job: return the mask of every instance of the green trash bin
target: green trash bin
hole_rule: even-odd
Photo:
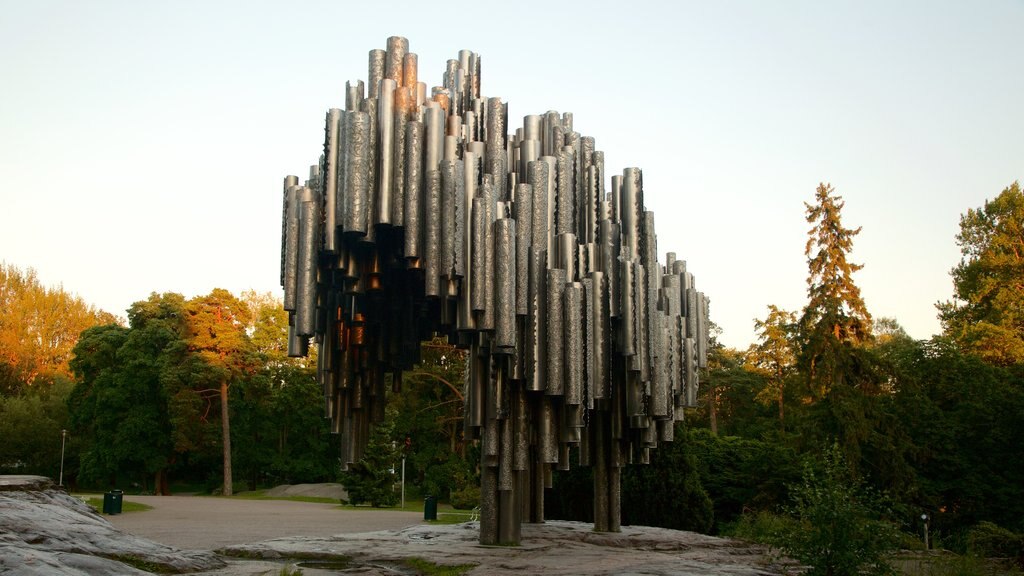
[[[123,495],[123,491],[119,490],[114,490],[104,493],[102,513],[112,515],[122,513]]]
[[[437,500],[435,496],[426,496],[424,500],[424,520],[437,520]]]

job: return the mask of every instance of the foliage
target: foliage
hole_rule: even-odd
[[[968,552],[974,555],[990,558],[1010,558],[1016,560],[1024,569],[1024,535],[1012,532],[991,522],[982,521],[967,531],[967,546]]]
[[[421,344],[421,359],[416,369],[405,374],[399,391],[389,396],[388,406],[394,410],[395,419],[392,439],[405,446],[404,451],[407,461],[407,481],[418,487],[420,493],[448,500],[453,492],[479,483],[475,471],[475,459],[468,452],[463,433],[463,383],[466,370],[465,351],[450,345],[441,337]]]
[[[845,204],[841,196],[835,195],[831,185],[820,184],[815,192],[816,204],[806,204],[807,222],[812,224],[805,250],[808,261],[808,301],[798,322],[800,347],[798,358],[800,367],[807,380],[809,393],[815,398],[824,398],[834,387],[856,383],[859,369],[855,348],[871,339],[871,319],[852,275],[864,266],[847,261],[847,254],[852,251],[853,239],[861,230],[842,227],[841,212]]]
[[[685,426],[677,422],[674,442],[661,444],[652,454],[650,465],[628,467],[622,473],[622,524],[654,526],[707,533],[711,529],[713,522],[713,509],[712,502],[702,485],[694,455]]]
[[[762,376],[767,384],[756,394],[756,399],[764,405],[777,401],[780,426],[784,426],[784,410],[787,382],[795,371],[796,358],[793,345],[796,317],[794,313],[783,310],[774,305],[769,305],[769,315],[763,320],[755,320],[755,329],[759,342],[750,346],[744,360],[748,367]]]
[[[394,424],[393,414],[389,414],[389,418],[373,427],[363,455],[357,462],[349,465],[349,469],[341,472],[339,480],[344,485],[349,497],[349,503],[355,505],[367,503],[374,507],[392,506],[398,502],[400,497],[394,486],[398,479],[395,468],[396,463],[400,458],[397,451],[393,446],[392,435]],[[388,412],[392,412],[389,406]]]
[[[772,440],[762,440],[732,436],[715,436],[705,429],[694,429],[689,432],[685,440],[692,454],[701,484],[713,503],[714,509],[715,531],[740,519],[742,514],[749,511],[771,511],[779,508],[788,498],[787,486],[799,478],[800,469],[798,455],[784,443]]]
[[[90,481],[113,480],[121,473],[145,482],[145,478],[165,471],[173,456],[171,417],[161,377],[163,368],[177,359],[170,351],[180,339],[176,317],[169,315],[158,317],[133,315],[131,329],[115,325],[98,326],[84,331],[76,346],[71,366],[78,382],[68,401],[72,433],[84,439],[81,449],[81,476]],[[180,304],[180,297],[152,295],[153,303],[171,309]]]
[[[61,431],[67,427],[67,416],[66,401],[74,384],[69,379],[57,375],[52,377],[52,383],[43,383],[43,377],[37,378],[36,385],[25,389],[20,394],[9,397],[0,396],[0,449],[0,474],[35,474],[57,478],[60,464],[62,436]],[[69,444],[75,440],[73,436],[69,439]]]
[[[16,267],[0,262],[0,334],[0,394],[11,395],[34,383],[41,377],[40,383],[52,382],[58,377],[70,377],[69,365],[72,350],[81,332],[89,327],[116,322],[115,317],[88,304],[78,296],[68,293],[61,287],[47,287],[42,285],[32,268],[22,271]]]
[[[468,485],[458,491],[453,491],[450,497],[450,503],[453,508],[457,510],[470,510],[480,505],[480,501],[481,491],[479,486],[473,485]]]
[[[1024,193],[1015,181],[992,200],[987,200],[982,207],[968,210],[960,219],[960,233],[955,237],[963,255],[961,261],[951,272],[954,284],[954,299],[938,305],[945,333],[967,350],[977,353],[988,362],[1004,365],[1024,363]]]
[[[802,481],[790,488],[793,504],[787,511],[796,519],[796,524],[783,528],[776,536],[773,543],[791,557],[809,566],[808,575],[855,576],[862,574],[891,574],[891,568],[886,561],[887,554],[894,549],[898,539],[895,527],[884,518],[885,509],[881,497],[852,476],[837,445],[823,452],[819,467],[809,462],[805,467]]]

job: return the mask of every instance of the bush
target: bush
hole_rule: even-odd
[[[896,527],[882,518],[885,511],[881,496],[873,492],[851,475],[838,444],[834,445],[823,454],[820,472],[810,463],[805,466],[802,482],[789,488],[795,504],[787,510],[795,520],[793,525],[781,531],[772,543],[789,556],[809,566],[806,576],[858,576],[862,574],[891,574],[892,569],[885,560],[888,554],[895,549],[898,539]]]
[[[758,543],[771,545],[779,540],[782,535],[796,529],[795,520],[788,516],[764,511],[754,513],[745,513],[732,528],[729,535],[733,537]]]
[[[453,508],[459,510],[469,510],[479,506],[481,493],[480,488],[474,485],[468,485],[462,489],[452,492],[450,498],[450,503]]]
[[[1019,559],[1024,558],[1024,536],[1015,533],[990,522],[980,522],[969,530],[967,534],[967,549],[970,554],[990,558],[1006,558]]]

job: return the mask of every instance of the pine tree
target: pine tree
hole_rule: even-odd
[[[813,225],[805,248],[809,271],[807,282],[809,299],[798,324],[801,348],[798,360],[801,370],[807,377],[812,397],[823,398],[836,386],[848,383],[852,373],[856,372],[856,348],[870,341],[872,321],[852,275],[864,266],[847,261],[847,254],[852,251],[853,239],[862,230],[842,227],[841,212],[845,204],[841,196],[836,195],[831,185],[821,183],[816,190],[815,205],[805,203],[807,222]]]

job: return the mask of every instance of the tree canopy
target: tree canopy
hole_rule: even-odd
[[[0,334],[0,393],[11,393],[32,384],[41,376],[70,376],[69,364],[73,347],[82,331],[92,326],[115,322],[115,317],[88,304],[79,297],[65,291],[61,286],[51,287],[43,286],[32,268],[23,271],[12,265],[0,263]]]
[[[938,305],[945,333],[966,349],[993,363],[1007,365],[1024,363],[1024,195],[1018,182],[1014,182],[996,197],[978,208],[969,209],[960,219],[960,231],[955,238],[963,256],[960,262],[951,272],[954,285],[954,299]]]

